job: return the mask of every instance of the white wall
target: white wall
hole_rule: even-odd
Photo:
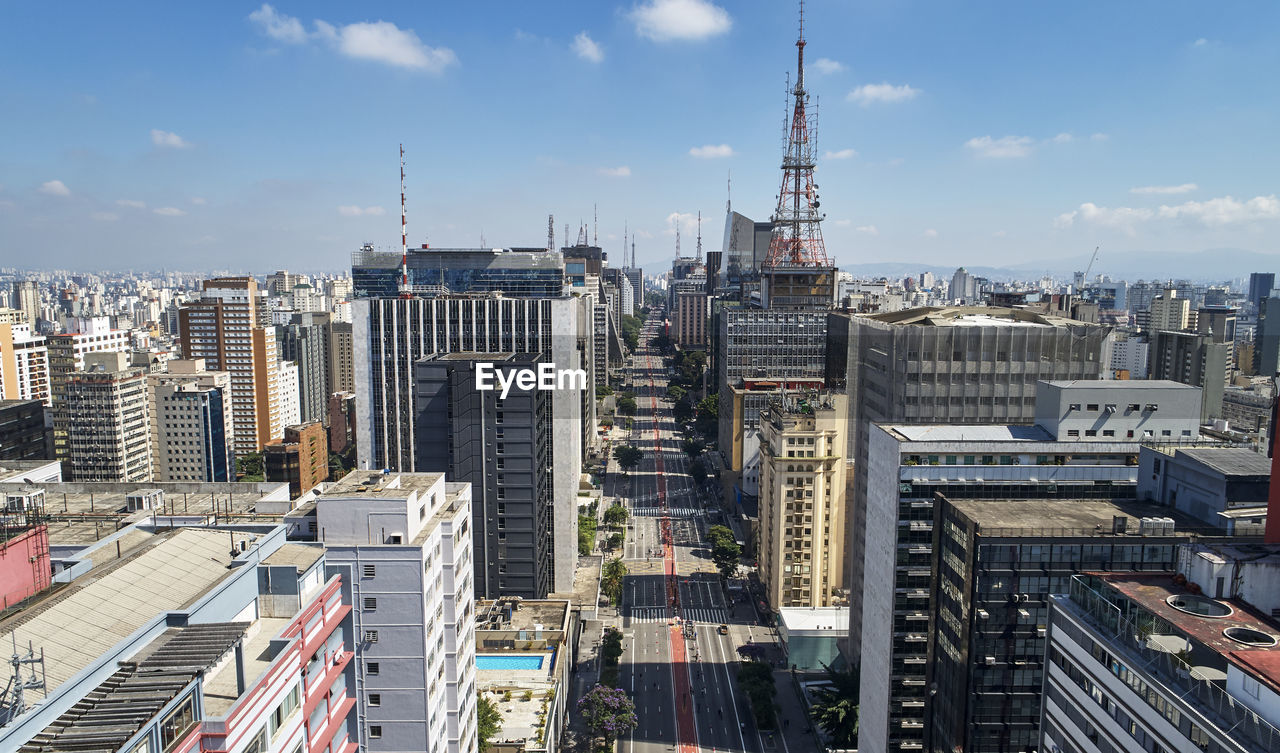
[[[861,623],[862,627],[861,659],[859,748],[868,751],[885,751],[888,745],[889,701],[891,691],[893,616],[894,609],[898,511],[898,473],[900,454],[899,442],[878,426],[872,425],[868,440],[867,479],[867,507],[865,519],[865,545]]]

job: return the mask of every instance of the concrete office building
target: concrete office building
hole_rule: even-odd
[[[847,398],[844,394],[816,392],[775,396],[760,417],[760,444],[761,450],[758,539],[755,548],[758,570],[766,602],[774,612],[786,607],[829,607],[842,599],[845,574],[846,502]]]
[[[0,398],[11,400],[38,400],[47,406],[53,406],[50,380],[47,341],[45,337],[34,334],[30,324],[0,324]]]
[[[206,370],[202,359],[168,361],[168,372],[148,374],[146,378],[149,409],[152,462],[152,479],[159,482],[182,481],[223,482],[235,480],[234,454],[232,445],[230,408],[231,376],[228,372]]]
[[[314,421],[286,427],[283,438],[270,443],[264,448],[263,455],[264,474],[267,481],[289,483],[291,499],[297,499],[329,477],[327,434],[322,423]]]
[[[283,525],[153,529],[134,525],[57,561],[58,579],[68,584],[0,623],[0,640],[32,650],[40,664],[24,667],[24,675],[35,669],[45,686],[24,689],[22,705],[9,693],[0,702],[0,749],[7,751],[183,751],[187,753],[223,751],[304,751],[308,753],[353,753],[361,748],[352,688],[350,585],[337,576],[327,577],[324,548],[286,542]]]
[[[1263,300],[1271,296],[1271,292],[1275,287],[1275,273],[1251,273],[1249,277],[1247,300],[1251,308],[1251,312],[1255,317],[1259,314]]]
[[[923,744],[927,719],[923,716],[926,691],[927,637],[935,628],[929,614],[934,548],[934,497],[938,492],[950,498],[1133,499],[1136,495],[1139,446],[1150,426],[1169,425],[1171,433],[1198,426],[1195,408],[1180,386],[1149,389],[1130,389],[1128,382],[1096,382],[1111,389],[1111,400],[1099,398],[1094,415],[1097,434],[1068,437],[1041,425],[873,424],[866,444],[867,502],[860,593],[851,593],[851,620],[861,618],[858,661],[861,667],[860,743],[875,749],[913,749]],[[1074,430],[1073,404],[1087,411],[1086,395],[1095,389],[1093,382],[1055,385],[1041,381],[1035,401],[1048,426],[1065,432]],[[1109,402],[1123,407],[1137,402],[1142,408],[1130,417],[1106,412]],[[1158,402],[1151,395],[1164,393],[1170,402]],[[1114,420],[1115,429],[1103,428]]]
[[[1249,447],[1156,445],[1142,448],[1139,460],[1138,491],[1139,497],[1178,511],[1199,521],[1201,525],[1245,534],[1245,523],[1250,516],[1265,517],[1271,478],[1271,459]]]
[[[344,454],[355,441],[355,417],[356,413],[355,394],[347,392],[334,392],[329,399],[328,416],[329,446],[332,453]]]
[[[1271,389],[1255,385],[1248,387],[1227,386],[1224,390],[1222,418],[1227,421],[1230,429],[1246,432],[1256,432],[1269,430],[1271,407],[1273,400]]]
[[[1181,547],[1178,579],[1163,573],[1112,573],[1073,576],[1066,594],[1052,596],[1045,670],[1042,751],[1069,750],[1085,753],[1142,753],[1146,751],[1245,753],[1280,750],[1280,651],[1276,643],[1280,624],[1265,615],[1277,605],[1275,548],[1256,545],[1236,547]],[[1261,573],[1250,581],[1259,587],[1248,598],[1234,587],[1232,571],[1239,572],[1250,560]],[[1266,567],[1257,567],[1264,556]]]
[[[200,300],[183,306],[179,310],[179,326],[184,358],[204,358],[209,369],[230,372],[232,380],[231,401],[234,449],[237,455],[256,453],[268,442],[281,436],[285,425],[279,380],[280,369],[274,328],[267,326],[269,313],[260,301],[256,281],[248,276],[204,280]]]
[[[1150,375],[1152,379],[1175,381],[1202,388],[1201,423],[1208,423],[1222,416],[1222,397],[1228,377],[1230,345],[1213,341],[1212,335],[1189,332],[1158,331],[1151,334]]]
[[[30,325],[33,331],[39,331],[39,324],[42,317],[42,304],[39,283],[34,280],[14,280],[13,285],[13,297],[11,305],[25,313],[25,322]]]
[[[827,311],[789,311],[742,309],[723,309],[719,318],[719,337],[717,345],[717,385],[737,386],[761,380],[822,382],[826,371]]]
[[[10,400],[0,399],[0,461],[46,460],[50,458],[51,444],[47,435],[45,420],[46,409],[39,400]]]
[[[348,322],[332,322],[330,329],[331,341],[329,347],[328,383],[331,392],[355,392],[353,352],[353,337],[352,324]]]
[[[275,327],[280,360],[296,362],[298,373],[298,386],[299,418],[300,422],[324,421],[326,417],[328,396],[331,391],[328,373],[331,366],[331,355],[329,351],[331,344],[329,315],[322,313],[297,313],[292,315],[289,324]]]
[[[415,467],[422,472],[441,472],[453,481],[471,484],[477,595],[490,599],[511,596],[540,600],[553,590],[557,571],[568,569],[570,580],[577,561],[576,547],[557,546],[553,534],[559,519],[577,514],[576,488],[557,492],[553,487],[553,469],[556,462],[549,391],[513,385],[505,396],[493,389],[481,389],[477,368],[491,368],[495,376],[489,380],[497,385],[497,373],[510,380],[523,371],[537,372],[543,358],[538,354],[491,353],[453,353],[429,356],[416,363],[416,392]]]
[[[64,453],[59,459],[64,461],[67,478],[74,481],[150,481],[152,476],[151,436],[145,372],[129,366],[128,354],[119,352],[89,353],[85,358],[85,370],[72,372],[66,379],[63,401],[54,408],[54,426],[55,448],[61,443]]]
[[[85,366],[85,355],[89,353],[106,352],[128,352],[131,348],[130,331],[112,328],[110,318],[105,316],[76,318],[71,325],[75,331],[48,336],[50,385],[55,402],[61,398],[68,375],[75,371],[82,371]]]
[[[559,370],[593,369],[588,299],[570,297],[554,299],[471,298],[366,299],[354,301],[357,399],[356,433],[359,468],[414,469],[415,447],[414,421],[416,416],[414,363],[426,356],[449,352],[538,353]],[[553,440],[557,453],[553,471],[557,494],[576,494],[588,440],[595,427],[593,381],[589,378],[587,390],[557,389],[550,394]],[[555,541],[577,541],[576,514],[555,515]],[[553,592],[572,590],[572,567],[566,572],[557,569]],[[557,510],[563,504],[557,496]]]
[[[705,290],[705,279],[696,277],[673,285],[671,295],[673,306],[672,338],[681,349],[705,349],[709,343],[707,330],[710,313],[710,299]]]
[[[1162,573],[1166,582],[1176,567],[1178,543],[1192,540],[1199,533],[1186,527],[1187,520],[1159,506],[1122,499],[950,499],[940,494],[934,506],[932,571],[936,576],[936,596],[930,604],[928,692],[925,696],[926,750],[986,753],[1039,750],[1045,649],[1051,595],[1067,592],[1069,579],[1082,572],[1111,570]]]
[[[352,586],[356,670],[353,685],[364,727],[362,749],[371,752],[474,753],[477,748],[475,690],[475,616],[470,484],[446,482],[444,475],[353,471],[318,498],[285,517],[293,536],[312,537],[325,545],[329,568]]]
[[[850,650],[855,657],[861,628],[860,607],[867,501],[867,440],[872,422],[964,424],[999,424],[1029,423],[1034,418],[1037,380],[1101,379],[1110,373],[1111,328],[1022,310],[991,307],[931,307],[890,313],[859,316],[833,312],[829,316],[828,384],[849,394],[850,420],[848,457],[855,458],[854,494],[848,519],[850,527],[848,557],[851,569],[847,582],[851,595]]]
[[[1254,339],[1254,348],[1253,363],[1254,373],[1260,376],[1272,377],[1280,373],[1280,298],[1269,293],[1261,299],[1257,326]]]
[[[743,281],[755,278],[768,254],[774,225],[770,222],[756,222],[745,216],[730,209],[727,213],[722,249],[725,265],[725,280],[728,284],[736,285]]]
[[[1055,437],[1071,440],[1076,438],[1110,440],[1114,439],[1163,442],[1190,442],[1199,438],[1198,416],[1201,400],[1201,389],[1174,381],[1164,380],[1143,380],[1119,383],[1094,380],[1067,381],[1045,381],[1037,384],[1034,422]]]
[[[1178,291],[1173,288],[1168,288],[1162,294],[1151,301],[1146,320],[1146,325],[1143,329],[1151,331],[1181,331],[1189,328],[1192,321],[1191,303],[1187,298],[1178,298]]]

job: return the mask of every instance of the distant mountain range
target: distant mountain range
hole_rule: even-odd
[[[1113,278],[1130,281],[1173,278],[1219,283],[1247,277],[1252,272],[1280,272],[1280,255],[1262,253],[1235,248],[1218,248],[1186,253],[1143,251],[1109,253],[1103,248],[1090,275],[1104,274]],[[1059,279],[1068,279],[1075,271],[1084,271],[1089,264],[1090,253],[1078,256],[1042,259],[1001,267],[964,265],[970,274],[1000,281],[1037,279],[1046,274]],[[867,262],[855,264],[841,264],[839,268],[860,278],[883,277],[895,279],[931,272],[940,279],[950,279],[957,267],[905,262]],[[655,262],[642,265],[647,274],[658,274],[670,268],[670,262]]]

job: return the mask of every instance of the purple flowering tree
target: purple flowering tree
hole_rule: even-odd
[[[578,713],[589,730],[596,736],[603,736],[607,744],[634,729],[638,723],[633,702],[622,689],[597,684],[578,701],[577,708]]]

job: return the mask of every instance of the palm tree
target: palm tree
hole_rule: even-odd
[[[853,748],[857,746],[859,705],[859,672],[855,669],[837,671],[827,666],[827,673],[832,685],[817,692],[812,711],[815,720],[829,738],[831,746],[837,748]]]

